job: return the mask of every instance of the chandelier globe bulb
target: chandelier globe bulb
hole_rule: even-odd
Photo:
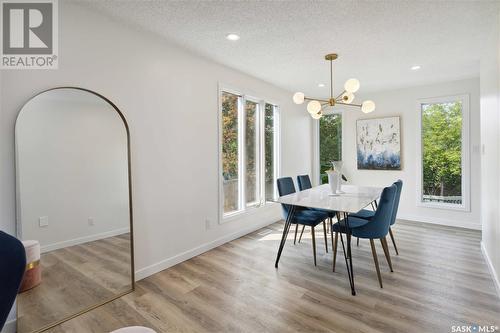
[[[344,88],[347,92],[354,93],[358,91],[360,87],[360,81],[354,78],[350,78],[352,79],[347,80],[344,85]]]
[[[293,96],[293,102],[298,105],[303,104],[305,99],[305,97],[304,93],[300,92],[296,92]]]

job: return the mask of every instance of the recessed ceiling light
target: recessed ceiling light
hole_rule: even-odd
[[[413,65],[410,69],[414,71],[421,69],[421,66],[419,65]]]
[[[326,86],[324,85],[326,84],[320,83],[319,82],[318,87],[322,88]]]
[[[226,35],[226,39],[232,41],[236,41],[240,39],[240,36],[236,34],[232,33]]]

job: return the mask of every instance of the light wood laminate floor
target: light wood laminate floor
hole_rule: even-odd
[[[339,252],[336,272],[332,273],[332,253],[325,253],[321,226],[317,231],[318,267],[313,266],[310,234],[305,233],[302,243],[294,246],[292,228],[278,269],[273,268],[283,223],[279,222],[238,239],[147,278],[137,283],[135,292],[55,328],[51,332],[104,332],[130,325],[144,325],[161,332],[417,332],[451,332],[451,325],[500,325],[500,302],[480,249],[480,232],[404,221],[399,221],[393,228],[400,254],[396,256],[390,243],[394,272],[390,273],[379,241],[376,245],[385,288],[380,289],[368,240],[362,240],[358,248],[353,241],[353,255],[357,296],[351,296],[343,255]]]
[[[120,235],[54,250],[41,255],[42,276],[42,284],[18,295],[19,332],[30,332],[36,329],[57,321],[91,306],[109,299],[116,295],[131,289],[131,266],[130,233]]]

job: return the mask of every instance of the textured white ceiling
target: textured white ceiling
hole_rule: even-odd
[[[479,60],[487,36],[495,33],[499,2],[487,1],[266,1],[82,1],[84,5],[162,36],[199,54],[292,91],[299,90],[310,94],[322,96],[328,94],[329,64],[323,60],[324,55],[331,52],[339,52],[339,58],[335,63],[337,91],[346,79],[353,77],[360,79],[362,91],[380,90],[479,76]],[[226,41],[225,34],[234,32],[242,36],[238,42]],[[415,72],[408,69],[415,64],[421,65],[422,69]],[[318,83],[326,83],[326,88],[318,88]]]

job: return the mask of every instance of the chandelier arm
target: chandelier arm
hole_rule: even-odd
[[[337,104],[345,105],[347,106],[351,106],[362,107],[362,105],[360,104],[352,104],[352,103],[350,104],[341,102],[337,102]]]
[[[346,94],[346,90],[343,90],[342,93],[341,93],[335,98],[336,102],[337,100],[341,100],[341,98],[344,94],[345,92]]]
[[[313,101],[314,100],[325,103],[329,103],[329,101],[328,100],[313,98],[308,97],[304,97],[304,101],[305,100]]]

